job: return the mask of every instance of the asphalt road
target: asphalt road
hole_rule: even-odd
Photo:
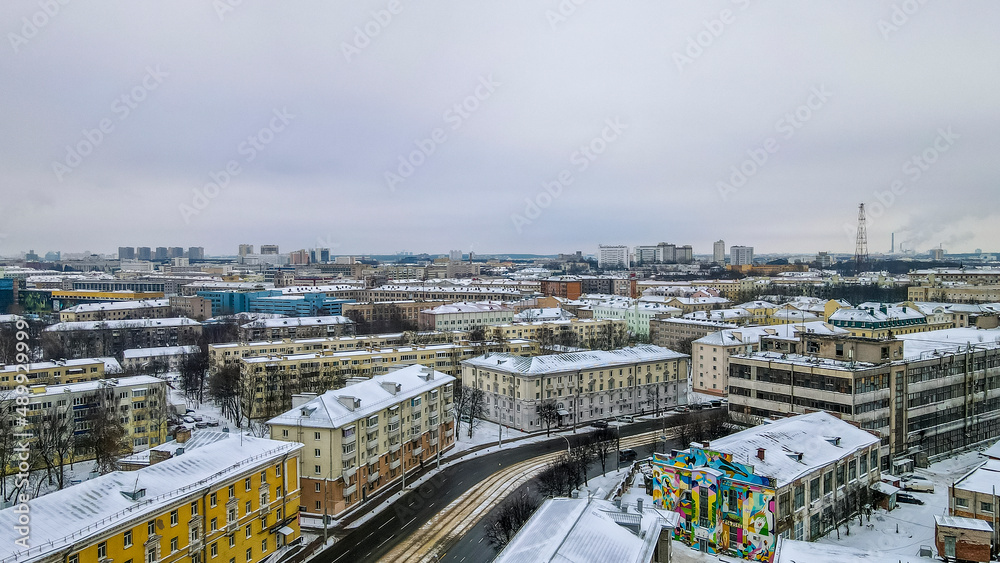
[[[398,543],[417,530],[443,508],[473,486],[504,467],[565,448],[567,442],[560,437],[554,437],[550,440],[503,449],[497,452],[475,456],[443,470],[415,490],[411,490],[393,505],[351,531],[325,551],[318,554],[313,560],[319,563],[349,563],[374,562],[387,553]],[[621,436],[628,436],[652,431],[665,425],[671,426],[670,419],[679,415],[659,420],[639,422],[621,427]],[[576,435],[566,435],[574,447],[590,429],[581,427]],[[688,420],[700,417],[698,413],[688,413]],[[469,561],[484,561],[480,557]]]

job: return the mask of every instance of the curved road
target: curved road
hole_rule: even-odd
[[[429,521],[446,506],[474,486],[485,480],[498,471],[527,460],[563,451],[567,443],[561,436],[549,440],[512,447],[488,454],[474,455],[440,471],[419,487],[408,492],[390,507],[348,532],[337,542],[310,560],[319,563],[349,563],[377,561]],[[639,422],[621,427],[621,437],[632,436],[670,426],[671,419],[681,415],[668,416],[659,420]],[[581,427],[576,434],[564,434],[575,447],[590,429]],[[686,418],[700,418],[700,413],[687,413]]]

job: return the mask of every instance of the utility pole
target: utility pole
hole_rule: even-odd
[[[868,261],[867,237],[866,224],[866,219],[864,203],[859,204],[857,233],[856,238],[855,266],[856,275],[860,275],[865,265]]]

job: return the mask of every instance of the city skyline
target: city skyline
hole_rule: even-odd
[[[219,254],[262,231],[284,248],[330,247],[336,253],[380,253],[459,246],[486,254],[516,251],[547,254],[611,243],[652,244],[664,240],[684,241],[707,254],[718,237],[769,252],[852,252],[857,204],[867,203],[871,249],[889,248],[892,232],[906,248],[969,252],[1000,235],[995,208],[976,203],[994,197],[998,174],[990,163],[999,146],[996,74],[970,71],[1000,64],[999,9],[980,1],[952,8],[916,3],[905,13],[895,4],[848,3],[775,6],[737,0],[704,5],[505,4],[501,6],[417,6],[401,1],[367,2],[342,8],[306,2],[294,14],[279,6],[188,3],[62,7],[49,16],[33,1],[0,6],[9,42],[0,70],[7,77],[0,122],[10,134],[0,144],[4,173],[0,255],[62,246],[71,227],[76,250],[112,251],[126,239],[153,246],[157,240]],[[163,32],[175,24],[187,30],[183,37]]]

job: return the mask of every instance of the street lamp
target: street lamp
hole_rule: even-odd
[[[571,446],[570,442],[566,436],[560,435],[558,435],[562,438],[567,441],[567,454],[571,456]]]

